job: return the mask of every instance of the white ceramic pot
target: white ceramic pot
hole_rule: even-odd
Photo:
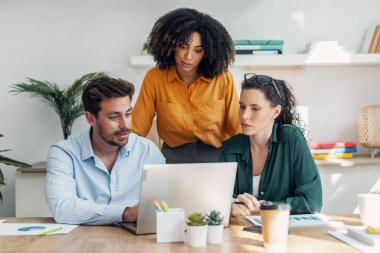
[[[188,245],[192,247],[204,247],[206,246],[207,236],[207,225],[203,226],[187,226],[187,229]]]
[[[207,240],[208,243],[211,244],[221,244],[223,241],[223,237],[224,225],[222,224],[220,225],[208,225]]]

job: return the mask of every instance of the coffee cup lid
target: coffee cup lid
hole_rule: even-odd
[[[290,210],[291,208],[289,204],[282,202],[278,202],[266,201],[262,203],[260,207],[260,210]]]

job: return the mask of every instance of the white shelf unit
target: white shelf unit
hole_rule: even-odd
[[[320,55],[306,54],[292,54],[270,55],[236,55],[235,61],[232,67],[296,67],[319,66],[372,66],[380,65],[380,54],[350,54],[343,53],[339,54]],[[132,56],[130,60],[132,66],[139,68],[155,67],[155,62],[151,56]]]

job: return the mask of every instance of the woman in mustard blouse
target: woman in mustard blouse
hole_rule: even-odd
[[[222,152],[222,160],[225,161],[238,163],[234,192],[234,197],[240,204],[232,203],[231,215],[248,215],[253,211],[258,210],[264,200],[285,202],[291,205],[291,212],[295,214],[314,213],[319,212],[322,206],[322,191],[321,182],[318,170],[312,157],[306,140],[302,132],[298,127],[302,122],[295,110],[295,99],[286,82],[263,75],[246,74],[242,86],[239,115],[243,133],[235,136],[223,143]]]
[[[220,148],[223,141],[241,132],[238,114],[238,98],[231,73],[227,69],[234,59],[234,50],[232,41],[230,36],[222,24],[208,15],[193,9],[179,8],[166,14],[157,20],[148,38],[148,44],[157,66],[149,70],[144,78],[137,102],[133,110],[132,130],[140,135],[146,136],[150,130],[155,114],[157,118],[157,128],[159,136],[163,141],[162,151],[168,163],[209,162],[217,162],[220,156]]]

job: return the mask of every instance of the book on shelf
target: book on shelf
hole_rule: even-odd
[[[282,50],[255,50],[251,53],[254,55],[273,55],[282,54]]]
[[[234,45],[235,50],[281,50],[283,49],[283,45]]]
[[[357,148],[332,148],[330,149],[310,149],[311,153],[314,154],[328,154],[345,153],[355,153],[357,152]]]
[[[255,55],[276,54],[282,54],[282,50],[235,50],[236,54],[246,54],[253,55],[251,54]]]
[[[362,45],[361,52],[364,53],[380,53],[380,24],[376,24],[378,25],[373,25],[368,28]]]
[[[335,159],[349,159],[353,158],[353,153],[338,153],[334,154],[312,154],[313,159],[318,160]]]
[[[364,226],[352,226],[347,228],[347,235],[358,240],[359,241],[370,246],[379,247],[380,247],[380,234],[372,234],[368,233],[367,228]]]
[[[356,143],[354,142],[310,142],[309,144],[309,148],[312,149],[324,149],[341,148],[356,148]]]
[[[377,50],[379,46],[380,40],[380,25],[377,25],[375,28],[370,45],[369,50],[368,48],[368,53],[380,53],[380,51],[378,51]],[[378,49],[380,50],[380,48]]]
[[[284,41],[282,40],[233,40],[233,44],[236,45],[283,45],[284,43]]]

